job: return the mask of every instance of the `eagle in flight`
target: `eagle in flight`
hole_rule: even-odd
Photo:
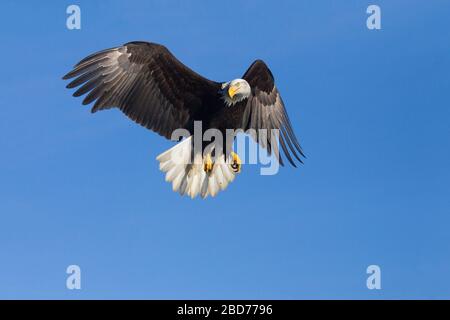
[[[209,129],[215,129],[227,136],[227,129],[241,130],[245,132],[253,129],[255,133],[251,135],[269,154],[273,153],[282,166],[283,161],[279,152],[279,144],[290,164],[296,166],[293,158],[302,163],[303,152],[295,135],[279,92],[275,85],[272,73],[262,60],[255,60],[241,78],[226,82],[217,82],[207,79],[193,71],[183,64],[165,47],[159,44],[144,42],[130,42],[125,45],[97,52],[81,60],[63,79],[73,79],[66,88],[80,87],[72,95],[76,97],[87,94],[82,103],[86,105],[94,102],[91,112],[117,107],[127,116],[137,123],[169,139],[173,139],[173,132],[178,129],[183,129],[190,134],[174,146],[157,157],[162,171],[166,173],[166,181],[171,182],[173,190],[193,198],[199,195],[203,198],[216,195],[220,190],[224,190],[240,171],[242,162],[237,154],[232,151],[232,144],[221,141],[223,148],[208,147],[203,141],[200,148],[194,148],[194,127],[196,122],[201,121],[202,134]],[[263,133],[261,129],[277,132],[276,144]]]

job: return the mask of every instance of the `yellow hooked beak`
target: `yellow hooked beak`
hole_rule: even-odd
[[[228,90],[229,97],[232,98],[233,98],[237,91],[238,91],[238,87],[233,85],[234,86],[230,86]]]

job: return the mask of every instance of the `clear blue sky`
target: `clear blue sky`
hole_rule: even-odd
[[[450,298],[450,104],[450,46],[449,35],[450,1],[244,1],[238,3],[205,1],[57,1],[35,2],[3,1],[0,22],[1,43],[0,110],[0,298],[369,298]],[[224,81],[239,77],[254,59],[263,58],[272,69],[294,126],[309,159],[298,169],[287,167],[274,176],[259,176],[259,166],[246,166],[236,181],[215,199],[193,201],[173,193],[160,172],[155,157],[173,144],[128,120],[117,110],[93,114],[72,97],[61,78],[75,62],[92,52],[133,40],[146,40],[164,44],[184,63],[213,80]],[[66,267],[75,263],[82,268],[82,291],[66,290]],[[66,30],[66,7],[75,2],[82,9],[82,30]],[[382,30],[372,32],[366,28],[367,5],[378,4],[382,10]],[[382,269],[382,290],[366,289],[366,268],[375,263]]]

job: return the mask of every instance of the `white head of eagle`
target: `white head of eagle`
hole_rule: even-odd
[[[229,107],[247,98],[251,95],[251,90],[250,86],[246,80],[242,79],[236,79],[222,84],[222,90],[223,98],[227,106]]]

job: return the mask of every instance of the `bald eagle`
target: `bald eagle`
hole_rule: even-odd
[[[179,139],[177,144],[157,157],[162,171],[166,173],[166,181],[171,182],[173,190],[193,198],[199,195],[204,198],[208,196],[215,196],[220,190],[224,190],[241,170],[241,160],[228,143],[222,151],[214,147],[208,149],[205,142],[198,151],[193,146],[194,124],[201,120],[202,134],[209,129],[215,129],[226,135],[226,129],[255,130],[254,139],[283,165],[283,161],[279,153],[278,143],[289,162],[296,167],[293,157],[302,164],[303,152],[295,135],[279,92],[274,83],[273,74],[262,60],[255,60],[241,78],[226,82],[216,82],[205,78],[193,71],[183,64],[165,47],[159,44],[144,42],[130,42],[125,45],[104,50],[90,55],[79,62],[63,79],[73,79],[66,88],[78,88],[72,95],[76,97],[87,94],[82,103],[86,105],[94,102],[91,112],[117,107],[127,116],[137,123],[169,139],[173,138],[173,132],[177,129],[184,129],[190,134],[183,140]],[[278,130],[277,143],[262,137],[260,129]]]

